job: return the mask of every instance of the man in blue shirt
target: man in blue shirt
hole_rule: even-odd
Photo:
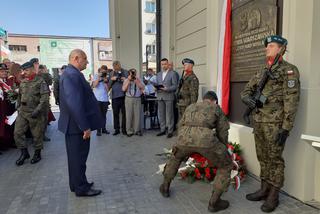
[[[92,85],[94,94],[98,102],[104,123],[103,124],[103,128],[101,129],[97,129],[97,136],[101,136],[101,132],[106,134],[110,134],[109,133],[106,129],[106,116],[109,104],[110,104],[109,100],[108,91],[108,72],[107,74],[108,69],[107,66],[101,66],[101,68],[99,68],[98,72],[99,73],[94,75]]]

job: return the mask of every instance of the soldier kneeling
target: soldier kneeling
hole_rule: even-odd
[[[220,199],[221,195],[228,189],[230,182],[230,175],[233,165],[231,160],[228,156],[226,144],[228,143],[228,137],[229,123],[221,109],[217,103],[217,95],[212,91],[208,91],[203,98],[203,102],[191,104],[186,110],[179,124],[178,135],[178,142],[173,147],[173,155],[167,163],[163,173],[164,177],[164,180],[159,189],[163,197],[169,197],[170,195],[169,187],[171,182],[174,178],[182,161],[189,157],[192,153],[198,153],[210,160],[213,165],[219,169],[213,183],[213,192],[209,203],[208,210],[211,212],[215,212],[229,208],[229,202]]]

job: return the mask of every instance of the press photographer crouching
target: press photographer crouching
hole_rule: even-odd
[[[137,72],[136,69],[130,69],[128,78],[125,80],[122,89],[125,93],[126,97],[125,98],[126,120],[126,126],[127,136],[130,137],[135,134],[135,135],[142,136],[141,127],[141,95],[143,94],[145,86],[137,76]]]
[[[109,133],[106,128],[106,118],[108,107],[110,103],[109,101],[108,90],[108,86],[109,78],[110,74],[108,73],[108,69],[105,65],[98,69],[98,74],[94,75],[92,84],[93,90],[95,96],[98,101],[99,107],[103,118],[104,124],[104,128],[100,129],[97,129],[97,136],[101,136],[101,133],[108,134],[110,134]]]

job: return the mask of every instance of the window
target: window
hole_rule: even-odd
[[[145,12],[150,13],[155,13],[156,11],[156,3],[154,2],[146,1],[145,4]]]
[[[22,51],[27,52],[27,46],[25,45],[9,45],[9,50],[12,51]]]
[[[145,33],[148,34],[156,34],[156,24],[152,23],[146,23],[146,29]]]
[[[151,54],[155,54],[156,52],[156,45],[150,45],[150,50],[151,48],[150,53]]]
[[[40,46],[37,46],[37,51],[40,52]]]

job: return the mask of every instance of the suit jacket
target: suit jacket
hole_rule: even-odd
[[[157,98],[161,100],[174,100],[175,98],[175,92],[177,88],[178,82],[176,76],[173,71],[168,71],[168,72],[164,80],[163,81],[162,74],[163,76],[163,71],[162,71],[158,73],[156,78],[157,82],[157,85],[164,85],[167,89],[167,91],[158,90],[157,93]]]
[[[88,129],[95,130],[103,127],[103,118],[98,106],[98,102],[95,97],[89,84],[85,79],[82,73],[78,69],[71,65],[68,65],[64,72],[61,76],[59,82],[59,91],[60,111],[60,115],[58,123],[58,129],[65,134],[80,134],[84,131]]]

